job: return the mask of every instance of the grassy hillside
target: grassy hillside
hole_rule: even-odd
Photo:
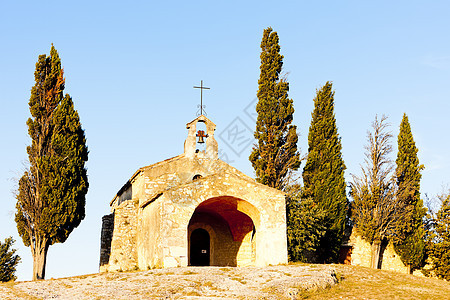
[[[36,282],[13,282],[0,284],[0,299],[25,299],[29,300],[46,299],[175,299],[384,299],[450,299],[450,283],[441,280],[353,266],[339,265],[318,265],[295,264],[286,266],[276,266],[264,268],[236,268],[200,267],[177,268],[136,272],[107,273],[78,276],[67,278],[53,279]]]
[[[445,281],[432,278],[421,277],[393,272],[389,271],[375,270],[368,268],[354,266],[340,265],[334,265],[339,279],[339,284],[327,289],[314,292],[306,292],[302,293],[302,298],[307,299],[381,299],[385,300],[392,299],[422,299],[426,300],[437,299],[441,300],[446,299],[450,299],[450,283]]]

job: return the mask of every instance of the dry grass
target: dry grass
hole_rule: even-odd
[[[328,289],[315,291],[307,291],[299,294],[300,299],[381,299],[385,300],[390,299],[422,299],[426,300],[439,299],[450,299],[450,283],[445,281],[432,278],[427,278],[387,271],[354,266],[338,265],[334,265],[340,283]]]
[[[230,279],[234,280],[244,285],[247,284],[247,281],[242,278],[238,277],[230,277]]]
[[[294,264],[294,265],[263,268],[186,268],[137,272],[110,273],[96,274],[36,282],[20,282],[0,283],[0,299],[26,299],[30,300],[55,298],[66,299],[171,299],[198,298],[257,299],[397,299],[450,299],[450,283],[441,280],[353,266],[339,265],[318,265]],[[321,282],[321,274],[337,280],[338,284],[316,284]],[[318,276],[315,281],[309,281],[310,276]]]
[[[0,299],[14,299],[35,300],[40,300],[40,298],[35,297],[15,288],[16,283],[12,281],[4,283],[0,283]],[[2,288],[7,291],[6,293],[7,297],[4,297],[2,292]]]

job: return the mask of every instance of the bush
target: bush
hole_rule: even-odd
[[[289,195],[287,199],[287,225],[288,247],[288,252],[289,260],[293,262],[297,261],[304,262],[317,262],[317,251],[320,246],[320,241],[326,232],[326,212],[318,207],[311,198],[301,199],[301,192],[298,190],[294,192],[288,192]]]
[[[3,282],[11,281],[16,279],[15,273],[17,264],[20,262],[20,257],[17,255],[15,255],[16,249],[12,249],[11,247],[15,241],[12,237],[8,237],[10,238],[6,238],[4,243],[0,243],[0,281]]]

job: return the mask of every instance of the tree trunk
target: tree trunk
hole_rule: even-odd
[[[48,249],[48,244],[46,240],[45,240],[41,242],[38,241],[35,246],[32,250],[33,262],[33,273],[32,280],[40,280],[45,279],[45,275],[46,261]]]
[[[380,260],[381,245],[381,241],[377,240],[375,240],[372,242],[371,249],[371,268],[378,269],[379,260]]]
[[[407,269],[407,274],[412,274],[411,264],[408,264],[406,265]]]

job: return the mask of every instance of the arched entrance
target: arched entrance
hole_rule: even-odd
[[[202,265],[221,266],[240,266],[255,265],[256,255],[256,242],[257,226],[259,219],[256,208],[246,201],[234,197],[226,196],[210,198],[198,205],[194,212],[188,225],[189,265],[194,266]],[[206,250],[208,255],[208,263],[205,263],[206,259],[199,265],[199,251]],[[209,249],[206,248],[206,237],[208,235]],[[257,219],[254,223],[253,219]]]
[[[197,228],[191,233],[190,242],[190,265],[195,266],[210,266],[210,238],[209,233],[205,229],[201,228]]]

